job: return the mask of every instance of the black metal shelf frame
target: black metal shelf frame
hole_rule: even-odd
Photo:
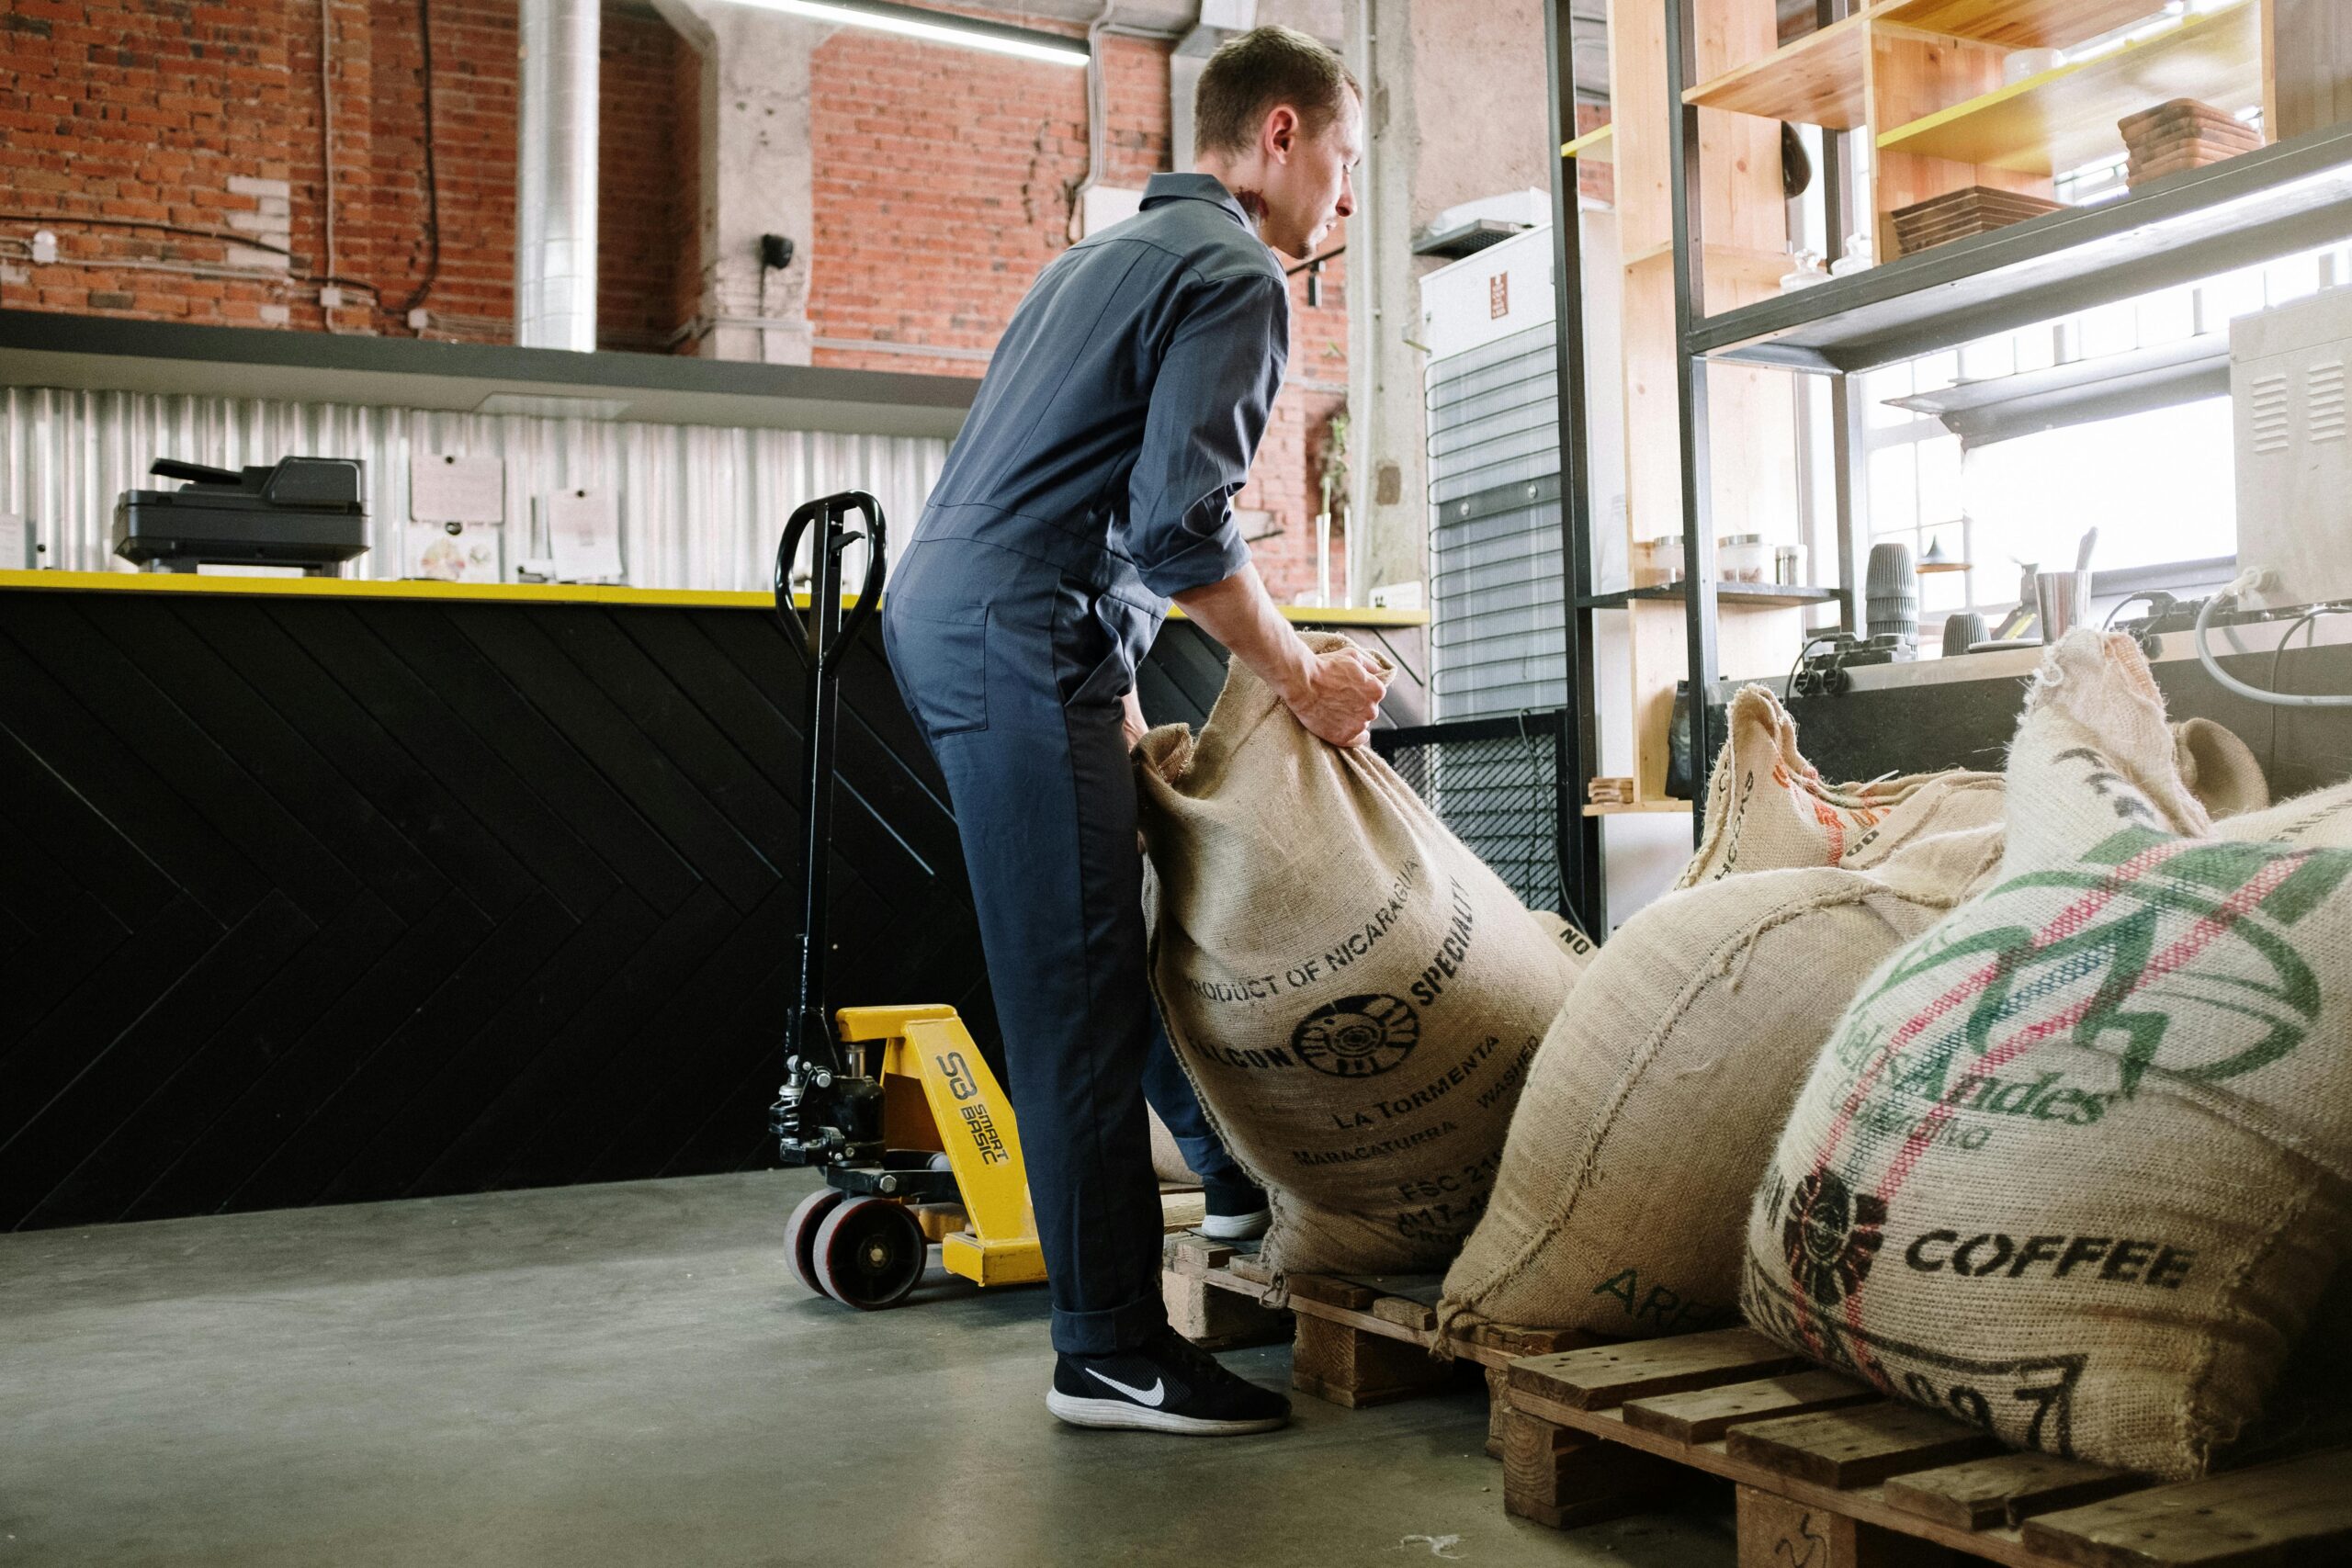
[[[1557,834],[1563,893],[1568,913],[1596,940],[1605,940],[1608,928],[1600,822],[1580,810],[1600,757],[1592,613],[1579,607],[1592,595],[1591,539],[1578,183],[1576,160],[1554,154],[1551,202],[1563,561],[1565,687],[1569,707],[1558,730],[1562,749],[1555,794],[1564,803]],[[1558,150],[1575,136],[1572,33],[1567,0],[1544,0],[1549,147]]]
[[[1567,783],[1580,795],[1598,764],[1592,667],[1592,615],[1639,599],[1684,601],[1692,689],[1712,689],[1717,678],[1715,635],[1720,608],[1747,592],[1714,581],[1705,365],[1716,361],[1822,374],[1830,386],[1833,495],[1842,590],[1809,592],[1840,601],[1842,628],[1860,631],[1864,543],[1854,520],[1859,407],[1853,375],[2107,302],[2323,245],[2352,233],[2352,125],[2333,126],[2199,170],[2171,175],[2106,205],[2055,213],[1899,259],[1800,292],[1711,315],[1705,311],[1698,108],[1682,98],[1697,76],[1692,0],[1665,0],[1672,211],[1685,585],[1602,596],[1591,592],[1589,485],[1583,434],[1582,281],[1577,246],[1575,160],[1560,158],[1554,180],[1555,278],[1559,315],[1564,524],[1572,576],[1567,667],[1579,720],[1568,729]],[[1852,135],[1825,129],[1822,175],[1831,260],[1854,223]],[[1555,147],[1566,138],[1566,0],[1546,0]],[[1577,905],[1596,934],[1606,930],[1597,821],[1585,818]],[[1713,756],[1705,704],[1691,704],[1693,757]],[[1825,28],[1850,14],[1852,0],[1816,0],[1817,24]],[[1694,829],[1701,830],[1707,766],[1699,766]],[[1616,105],[1619,114],[1654,112],[1655,105]]]
[[[1600,595],[1593,592],[1584,366],[1582,281],[1576,160],[1559,156],[1553,178],[1554,277],[1556,299],[1564,546],[1566,562],[1566,674],[1577,721],[1566,728],[1563,783],[1576,802],[1574,829],[1563,833],[1563,866],[1575,912],[1597,937],[1608,930],[1605,880],[1601,874],[1600,820],[1580,809],[1599,759],[1593,642],[1595,613],[1637,602],[1680,602],[1685,604],[1688,660],[1693,691],[1711,689],[1716,677],[1715,627],[1722,604],[1838,604],[1844,629],[1860,630],[1860,559],[1854,525],[1855,406],[1843,374],[1832,375],[1830,394],[1832,485],[1841,589],[1717,582],[1706,463],[1706,373],[1688,345],[1706,321],[1695,258],[1701,252],[1698,109],[1682,102],[1683,88],[1696,74],[1689,0],[1667,0],[1669,102],[1674,107],[1670,172],[1677,325],[1684,565],[1682,583]],[[1558,148],[1574,135],[1566,0],[1545,0],[1552,147]],[[1850,221],[1851,158],[1845,133],[1826,130],[1821,171],[1832,260]],[[1690,704],[1693,757],[1713,759],[1714,745],[1705,703]],[[1693,842],[1703,833],[1707,767],[1694,769]],[[1849,0],[1816,0],[1817,20],[1824,28],[1845,17]]]
[[[1713,586],[1719,604],[1739,604],[1772,607],[1789,607],[1844,603],[1845,592],[1841,589],[1797,585],[1755,585],[1726,581]],[[1618,608],[1633,602],[1683,602],[1687,597],[1683,582],[1579,597],[1576,606],[1585,609]]]
[[[2109,203],[2058,211],[1942,245],[1791,295],[1696,319],[1684,338],[1687,354],[1815,372],[1849,373],[1896,363],[2112,300],[2329,244],[2352,232],[2352,125],[2328,128],[2212,165],[2168,176]]]

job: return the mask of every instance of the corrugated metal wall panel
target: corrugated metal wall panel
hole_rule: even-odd
[[[288,455],[355,457],[366,465],[370,550],[347,570],[352,577],[388,579],[410,575],[408,519],[411,453],[493,456],[504,459],[509,563],[537,552],[531,544],[532,499],[568,489],[611,487],[618,492],[627,579],[633,586],[755,591],[768,586],[775,546],[792,508],[807,499],[849,488],[874,492],[901,537],[910,529],[945,459],[944,440],[452,412],[390,408],[14,387],[0,389],[0,508],[33,518],[56,569],[100,571],[122,567],[110,549],[116,498],[126,489],[173,487],[146,476],[151,460],[164,456],[226,468],[267,464]]]
[[[1564,622],[1555,345],[1548,323],[1438,361],[1428,371],[1430,468],[1432,507],[1432,688],[1438,718],[1459,719],[1566,703],[1561,651]]]

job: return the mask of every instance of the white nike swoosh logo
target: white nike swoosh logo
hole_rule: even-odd
[[[1148,1392],[1121,1382],[1090,1368],[1085,1371],[1099,1381],[1147,1407],[1157,1408],[1162,1404],[1165,1395],[1164,1380],[1157,1379]]]

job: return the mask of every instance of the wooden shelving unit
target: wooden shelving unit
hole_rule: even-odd
[[[1861,124],[1868,112],[1867,71],[1873,11],[1861,11],[1683,92],[1683,102],[1695,107],[1849,130]]]
[[[2109,33],[2146,17],[2157,8],[2142,0],[1895,0],[1876,9],[1873,19],[1944,36],[1990,43],[2006,49],[2064,48]]]
[[[1758,585],[1723,581],[1714,585],[1717,603],[1726,608],[1787,608],[1841,602],[1842,590],[1802,585]],[[1685,583],[1638,588],[1578,598],[1578,607],[1593,609],[1623,608],[1633,603],[1684,603],[1688,598]]]
[[[1718,311],[1693,323],[1690,346],[1707,358],[1838,374],[1870,369],[2120,298],[2324,245],[2352,231],[2352,126],[2340,126],[2157,181],[2125,197],[2092,208],[2067,209],[1934,249],[1811,288]]]
[[[2172,29],[2095,58],[2068,63],[1879,133],[1879,150],[2045,176],[2123,154],[2117,121],[2137,110],[2177,97],[2192,98],[2233,112],[2262,105],[2260,13],[2258,0],[2242,0],[2226,9],[2188,18]]]
[[[1564,159],[1576,159],[1595,163],[1611,163],[1614,156],[1614,125],[1609,124],[1600,126],[1590,131],[1561,144],[1560,156]]]
[[[1706,703],[1690,704],[1700,802],[1667,798],[1663,764],[1676,682],[1713,686],[1719,672],[1786,667],[1824,606],[1837,605],[1841,626],[1858,632],[1860,443],[1851,374],[2196,278],[2339,241],[2352,231],[2352,36],[2324,0],[2236,0],[2118,47],[2103,40],[2161,19],[2164,0],[1818,0],[1818,26],[1783,44],[1776,0],[1623,0],[1610,8],[1612,123],[1603,132],[1560,140],[1555,223],[1574,210],[1577,159],[1602,154],[1616,164],[1628,544],[1676,534],[1683,537],[1685,582],[1673,587],[1597,593],[1590,580],[1592,484],[1583,469],[1582,281],[1612,258],[1582,258],[1567,238],[1555,249],[1563,344],[1562,449],[1571,562],[1570,689],[1588,711],[1573,756],[1579,787],[1594,773],[1592,630],[1597,616],[1622,614],[1631,645],[1634,799],[1583,807],[1587,898],[1595,930],[1606,928],[1597,859],[1599,820],[1703,807],[1705,760],[1713,754]],[[2179,96],[2236,113],[2258,108],[2272,146],[2146,183],[2128,195],[1904,254],[1892,213],[1975,186],[2050,197],[2056,175],[2125,152],[2116,120]],[[1819,372],[1828,379],[1838,546],[1834,563],[1825,542],[1816,574],[1840,587],[1776,589],[1713,581],[1713,543],[1719,536],[1798,537],[1799,512],[1773,485],[1796,448],[1784,370]],[[1778,146],[1784,121],[1823,129],[1825,153],[1815,161],[1831,236],[1873,234],[1878,265],[1784,295],[1777,283],[1789,267]],[[1567,79],[1566,0],[1547,0],[1555,100]],[[2016,50],[2086,51],[2013,83]]]

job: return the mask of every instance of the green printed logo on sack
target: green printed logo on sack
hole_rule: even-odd
[[[2352,1238],[2352,1079],[2341,1047],[2352,1027],[2352,851],[2284,840],[2312,802],[2233,818],[2222,837],[2180,780],[2161,705],[2136,646],[2085,632],[2052,650],[2011,753],[2007,852],[1996,886],[1894,955],[1860,990],[1799,1097],[1750,1213],[1743,1308],[1765,1332],[1890,1391],[1964,1416],[2014,1442],[2172,1476],[2197,1473],[2250,1423]]]
[[[2308,1040],[2321,1012],[2318,978],[2291,942],[2294,927],[2352,875],[2352,853],[2182,839],[2137,827],[2114,833],[2071,869],[2027,874],[1996,886],[1966,928],[1941,927],[1894,965],[1852,1011],[1833,1049],[1856,1086],[1851,1113],[1864,1136],[1939,1139],[1973,1151],[1996,1142],[1997,1127],[1954,1112],[2080,1127],[2098,1122],[2115,1100],[2132,1097],[2149,1074],[2217,1083],[2275,1062]],[[2113,1065],[2096,1078],[2060,1072],[2013,1073],[2038,1043],[2063,1032]],[[2079,895],[2040,927],[1997,917],[2043,889]],[[1876,1003],[1940,980],[1923,1008],[1889,1027]]]

